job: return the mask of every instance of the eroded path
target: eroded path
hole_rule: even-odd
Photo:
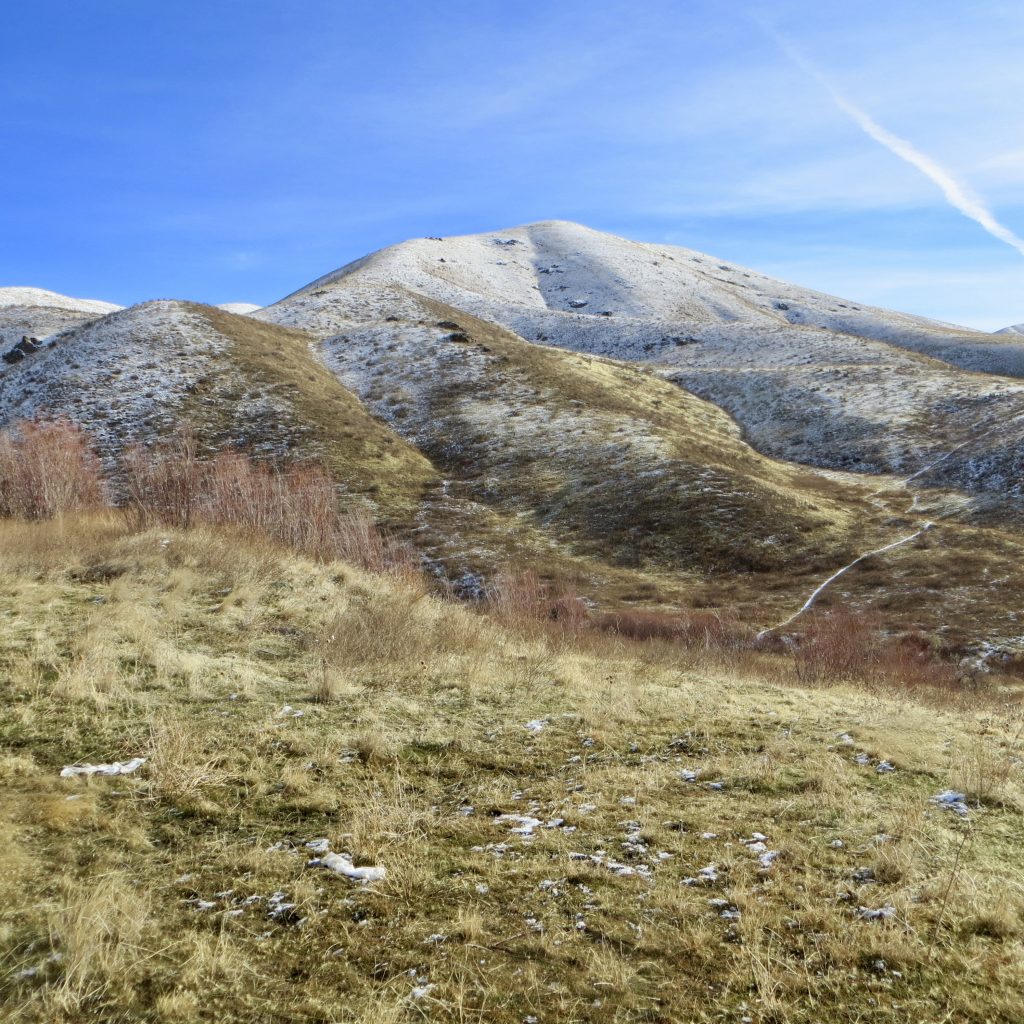
[[[873,556],[882,554],[900,547],[913,541],[929,530],[933,528],[935,524],[929,520],[913,533],[876,549],[863,553],[831,575],[814,590],[802,606],[792,615],[781,623],[763,630],[756,636],[759,640],[771,634],[788,626],[813,607],[820,595],[836,580],[860,563]]]

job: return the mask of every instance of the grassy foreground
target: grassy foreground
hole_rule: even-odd
[[[1020,693],[1003,689],[961,704],[842,687],[808,691],[794,686],[787,662],[764,655],[730,655],[509,627],[428,595],[415,584],[314,563],[219,532],[127,531],[115,518],[0,526],[0,803],[1,1001],[9,1021],[397,1022],[429,1019],[466,1021],[1019,1022],[1024,1014],[1024,801]],[[384,867],[384,880],[362,883],[308,864],[320,839],[360,864]],[[137,774],[108,778],[60,778],[64,764],[148,758]],[[947,787],[966,791],[973,810],[966,819],[929,801]]]

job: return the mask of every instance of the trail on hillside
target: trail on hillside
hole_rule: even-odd
[[[782,622],[762,630],[757,635],[758,641],[788,626],[813,607],[819,597],[835,581],[857,565],[870,557],[888,552],[911,542],[936,525],[934,521],[927,521],[913,533],[885,545],[862,554],[835,572],[818,586],[795,613]],[[905,487],[934,468],[971,443],[980,440],[999,429],[1006,429],[1003,423],[1000,427],[991,427],[965,439],[935,459],[900,481],[897,486]],[[911,491],[912,502],[906,512],[913,512],[919,506],[920,494]],[[868,495],[869,500],[876,502],[877,496],[890,488],[884,487]],[[1016,415],[1010,422],[1018,421],[1024,417]],[[948,512],[939,518],[945,518],[952,513]]]
[[[792,615],[781,623],[763,630],[757,634],[757,640],[762,639],[772,633],[788,626],[812,607],[823,592],[836,580],[858,564],[871,557],[887,552],[911,542],[933,527],[935,523],[928,521],[913,533],[883,546],[861,554],[851,562],[841,568],[829,577],[816,588],[801,607]]]

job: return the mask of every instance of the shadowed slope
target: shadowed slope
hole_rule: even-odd
[[[424,452],[446,477],[444,492],[426,506],[420,538],[435,545],[452,570],[480,571],[504,556],[585,574],[613,566],[648,573],[691,574],[690,593],[704,578],[726,574],[806,571],[841,557],[873,526],[864,493],[760,456],[743,441],[735,424],[717,408],[659,379],[645,368],[531,344],[493,323],[403,290],[342,292],[319,288],[261,311],[260,316],[307,324],[324,336],[323,359],[372,411]],[[442,538],[454,521],[460,523],[457,537]]]

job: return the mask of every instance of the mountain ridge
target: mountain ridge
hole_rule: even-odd
[[[1024,381],[992,370],[1012,368],[1024,343],[856,304],[787,284],[697,251],[621,239],[564,221],[547,221],[483,235],[409,240],[351,262],[263,308],[158,300],[107,313],[20,305],[53,329],[12,365],[0,367],[0,426],[38,415],[67,415],[90,431],[111,463],[127,443],[155,444],[185,421],[197,426],[207,452],[241,447],[270,460],[313,458],[326,462],[346,499],[366,502],[381,522],[404,536],[458,592],[478,595],[505,566],[520,565],[566,581],[598,606],[703,607],[733,611],[761,627],[788,618],[820,581],[871,550],[888,552],[845,576],[826,597],[867,608],[884,605],[895,629],[947,629],[947,641],[1024,642],[1014,603],[1024,592],[1024,547],[1017,531],[1024,522]],[[942,593],[937,578],[960,579],[956,592]],[[913,534],[915,541],[890,551],[892,540]]]

